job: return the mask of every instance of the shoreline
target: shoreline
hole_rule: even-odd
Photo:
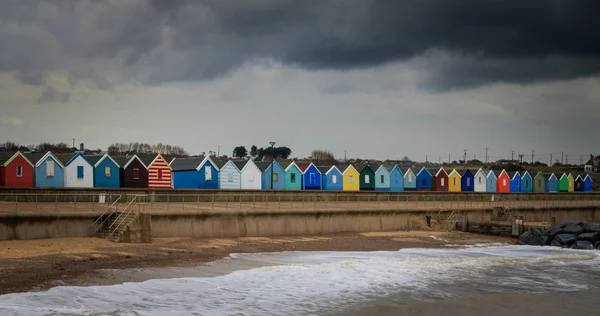
[[[404,248],[440,248],[461,247],[481,243],[515,243],[514,238],[472,234],[454,231],[448,232],[427,230],[365,233],[344,233],[296,236],[221,238],[155,238],[152,244],[136,244],[114,243],[98,238],[68,238],[13,241],[0,241],[0,249],[6,250],[0,254],[0,295],[14,293],[33,291],[41,291],[58,286],[88,286],[121,284],[127,282],[141,282],[152,279],[213,276],[228,273],[234,270],[240,270],[239,266],[232,270],[223,259],[228,257],[233,253],[247,253],[297,251],[392,251]],[[207,270],[206,263],[218,261]],[[250,264],[247,269],[255,268]]]

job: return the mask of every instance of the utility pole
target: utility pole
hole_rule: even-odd
[[[532,153],[531,158],[532,156],[531,161],[532,166],[534,162],[534,150],[532,150]]]
[[[467,162],[467,151],[468,151],[467,149],[463,149],[464,151],[464,162],[465,166]]]
[[[511,150],[511,161],[514,160],[514,150]]]
[[[565,164],[568,165],[568,154],[566,154],[565,157]]]
[[[344,150],[344,161],[347,161],[347,150]]]
[[[449,154],[448,157],[448,164],[452,163],[451,162],[451,154]]]
[[[488,162],[488,149],[490,148],[486,148],[485,161],[486,165]]]
[[[428,155],[426,155],[426,164],[428,161]]]
[[[583,155],[581,155],[580,158],[580,165],[583,165]]]
[[[276,142],[272,141],[269,142],[269,143],[271,146],[272,163],[271,164],[271,190],[274,190],[273,186],[274,168],[274,163],[275,157],[273,149]],[[279,179],[278,180],[279,182]]]
[[[564,151],[562,151],[561,154],[561,164],[564,164]]]
[[[218,145],[217,156],[218,157],[220,157],[220,145]]]
[[[552,167],[553,165],[553,153],[550,153],[550,161],[548,165],[548,166]]]
[[[75,138],[72,138],[72,148],[75,148]]]
[[[522,164],[522,162],[524,155],[520,153],[518,154],[519,158],[520,164]]]

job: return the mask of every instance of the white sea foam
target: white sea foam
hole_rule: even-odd
[[[567,291],[578,290],[587,287],[585,275],[593,270],[597,274],[600,261],[596,251],[577,251],[545,247],[492,246],[461,249],[405,249],[395,252],[292,252],[253,254],[234,254],[228,259],[232,264],[237,260],[267,265],[259,268],[237,271],[221,276],[202,278],[161,279],[111,286],[79,287],[57,287],[44,292],[12,294],[0,296],[0,315],[195,315],[312,315],[349,308],[357,304],[396,293],[407,293],[403,297],[407,302],[425,299],[441,299],[472,292],[480,293],[509,292],[537,292],[555,289]]]

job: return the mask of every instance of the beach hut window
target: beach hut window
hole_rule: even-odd
[[[310,173],[309,180],[309,184],[313,184],[314,183],[315,175],[314,173]]]
[[[205,177],[206,181],[212,181],[212,171],[210,166],[206,166],[205,169]]]
[[[519,181],[516,181],[516,186],[519,186],[520,185]]]
[[[379,183],[383,184],[384,182],[384,175],[381,175],[380,178],[380,179],[381,182]]]
[[[349,179],[349,183],[352,184],[354,179],[352,175],[350,175],[348,181]]]
[[[163,171],[162,169],[158,169],[157,176],[158,179],[162,179],[163,177]]]
[[[335,184],[337,183],[337,175],[332,175],[332,183]]]
[[[422,179],[422,185],[425,186],[427,185],[427,183],[426,179]]]
[[[296,175],[295,173],[291,173],[290,180],[291,183],[295,183],[296,181]]]
[[[483,183],[483,180],[481,176],[479,176],[478,180],[480,185],[481,184]]]
[[[46,177],[54,177],[54,161],[47,161],[46,164]]]
[[[22,166],[18,165],[16,169],[16,176],[18,177],[22,177],[23,173],[22,175]]]
[[[228,175],[228,182],[231,183],[233,182],[233,175],[234,174],[230,173]]]
[[[466,185],[469,186],[471,185],[470,178],[467,178],[466,181]]]
[[[453,178],[453,185],[456,186],[457,185],[456,180],[456,178]]]
[[[139,180],[140,178],[140,169],[138,168],[134,168],[133,171],[133,179],[135,180]]]
[[[445,184],[445,179],[443,178],[441,178],[441,186],[443,187]]]
[[[525,186],[529,186],[529,183],[527,179],[525,182]]]
[[[365,183],[368,184],[370,183],[370,176],[369,175],[365,175]]]
[[[411,183],[412,183],[413,177],[412,179],[412,175],[410,172],[408,175],[408,182]]]
[[[506,179],[503,179],[503,186],[506,186],[507,184]]]
[[[77,178],[79,179],[83,179],[84,177],[84,170],[83,166],[77,166]]]
[[[111,170],[110,166],[105,166],[105,177],[110,177],[111,175]]]
[[[275,173],[271,176],[273,176],[273,181],[276,182],[278,181],[278,173]]]

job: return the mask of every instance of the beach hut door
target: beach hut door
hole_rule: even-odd
[[[315,175],[314,173],[310,173],[309,182],[310,184],[314,184],[315,182]]]

